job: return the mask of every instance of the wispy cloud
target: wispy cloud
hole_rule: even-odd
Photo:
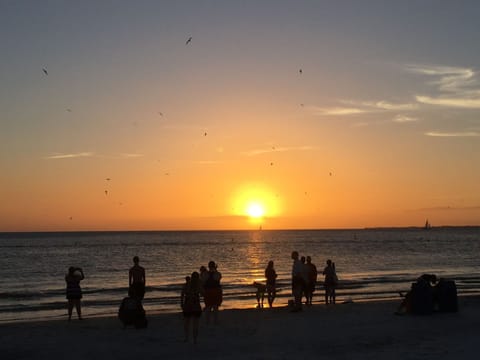
[[[432,105],[437,105],[441,106],[454,107],[465,108],[476,109],[480,108],[480,98],[473,99],[469,98],[451,97],[439,97],[435,98],[427,96],[416,96],[417,101],[421,103]]]
[[[433,90],[437,94],[430,96],[418,93],[415,97],[417,102],[430,105],[449,107],[476,109],[480,108],[480,91],[478,87],[477,73],[471,68],[444,66],[420,65],[407,65],[406,70],[410,72],[427,76],[435,79],[429,83],[434,86]]]
[[[310,106],[309,109],[311,110],[314,115],[327,116],[339,116],[354,115],[363,113],[367,112],[364,110],[359,108],[347,107],[337,107],[325,108],[313,106]]]
[[[438,90],[446,92],[456,92],[465,90],[466,87],[471,86],[475,84],[475,79],[474,81],[475,74],[474,70],[467,68],[446,66],[424,65],[418,65],[413,64],[407,65],[406,69],[411,72],[435,77],[438,78],[431,83],[438,86]]]
[[[412,103],[393,103],[385,101],[379,101],[375,102],[363,102],[357,103],[360,105],[372,111],[375,110],[401,111],[413,110],[419,107],[417,106],[419,105]]]
[[[288,147],[273,147],[260,149],[256,149],[245,152],[243,154],[247,156],[255,156],[264,154],[269,153],[277,152],[298,151],[305,151],[314,150],[318,147],[306,145],[308,146]]]
[[[342,100],[341,103],[346,106],[326,107],[317,107],[313,106],[309,107],[314,115],[344,116],[384,111],[410,111],[418,108],[418,104],[414,103],[394,103],[382,100],[380,101],[364,101]]]
[[[418,119],[417,118],[399,114],[400,115],[396,115],[393,119],[393,122],[401,123],[405,123],[418,121]]]
[[[94,153],[90,152],[81,152],[79,153],[59,154],[48,156],[44,158],[47,159],[64,159],[73,158],[90,157],[94,156]]]
[[[476,132],[470,131],[468,132],[429,132],[425,133],[425,135],[433,137],[476,137],[480,136],[480,132]]]

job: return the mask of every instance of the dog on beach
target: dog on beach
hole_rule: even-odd
[[[263,308],[264,298],[266,290],[266,285],[262,284],[258,282],[254,281],[253,284],[253,285],[256,289],[257,308]]]

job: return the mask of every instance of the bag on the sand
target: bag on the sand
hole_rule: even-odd
[[[148,324],[144,310],[141,302],[138,298],[127,297],[123,299],[119,309],[118,316],[124,327],[128,325],[132,325],[138,328],[146,328]]]
[[[425,315],[433,313],[433,290],[431,286],[426,282],[422,281],[420,282],[412,283],[411,290],[411,313],[419,315]]]
[[[457,290],[455,282],[452,280],[445,280],[441,279],[438,283],[436,287],[436,293],[438,305],[438,310],[441,312],[458,312],[458,305]]]

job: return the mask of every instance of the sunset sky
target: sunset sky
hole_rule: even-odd
[[[225,1],[0,1],[0,231],[226,229],[349,228],[396,226],[421,226],[427,218],[434,225],[480,225],[480,1],[280,1]]]

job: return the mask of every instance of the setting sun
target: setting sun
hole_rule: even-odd
[[[253,218],[260,218],[264,216],[265,212],[264,208],[260,203],[254,202],[249,204],[248,205],[246,211],[249,216]]]
[[[254,183],[249,183],[241,186],[237,190],[233,195],[232,204],[233,202],[233,211],[234,215],[248,217],[252,221],[257,222],[264,219],[277,217],[281,212],[281,208],[278,197],[273,194],[275,193],[264,184]]]

